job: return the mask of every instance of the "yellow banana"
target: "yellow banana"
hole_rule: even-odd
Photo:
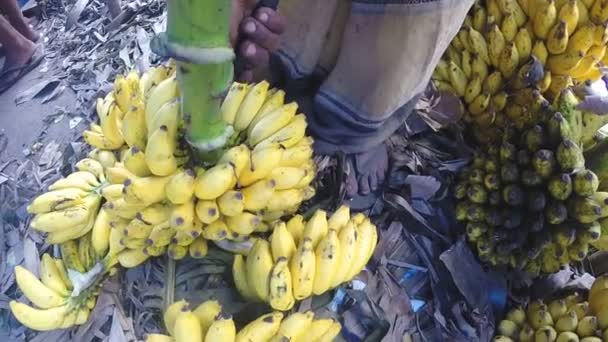
[[[68,274],[62,259],[53,259],[55,263],[57,271],[63,282],[70,291],[74,288],[73,287],[70,279],[69,278]]]
[[[457,35],[457,36],[462,44],[469,52],[474,53],[474,52],[469,41],[468,31],[464,27],[460,29]]]
[[[79,205],[78,206],[72,207],[62,210],[54,211],[46,213],[38,214],[33,218],[30,224],[31,227],[37,230],[45,232],[57,232],[76,227],[80,227],[87,222],[91,212],[88,206]]]
[[[250,86],[243,83],[233,82],[227,94],[222,103],[220,108],[220,112],[224,121],[231,125],[233,124],[238,110],[246,95],[249,90]]]
[[[87,192],[94,190],[97,185],[93,185],[85,180],[81,178],[75,177],[68,177],[57,180],[47,188],[52,191],[58,190],[71,189],[78,189]],[[92,176],[89,172],[83,172],[88,174]]]
[[[100,198],[94,197],[96,198],[91,198],[92,205],[88,207],[89,214],[87,220],[79,224],[74,226],[66,227],[61,230],[56,230],[49,233],[46,238],[46,242],[50,244],[57,244],[65,242],[70,240],[77,239],[88,233],[92,228],[94,224],[95,219],[95,215],[99,208],[100,202]],[[49,215],[47,214],[40,214],[43,215]]]
[[[596,0],[593,5],[590,9],[590,19],[595,23],[603,23],[607,21],[608,19],[608,3],[604,0]]]
[[[245,187],[250,185],[259,180],[266,178],[281,161],[283,151],[283,147],[277,144],[273,144],[266,147],[262,147],[254,149],[251,155],[251,159],[250,163],[239,176],[238,181],[240,185]]]
[[[579,22],[579,8],[577,4],[578,0],[568,0],[560,9],[558,15],[558,19],[566,22],[567,28],[567,32],[573,33],[576,29]]]
[[[442,59],[440,59],[434,71],[434,79],[444,81],[449,81],[449,77],[447,71],[448,66],[447,65],[446,61]],[[468,50],[464,50],[467,51],[468,53]]]
[[[519,60],[519,54],[516,47],[514,43],[508,42],[503,50],[499,58],[499,69],[502,73],[505,78],[510,77],[514,72],[518,64]]]
[[[353,278],[365,267],[374,250],[377,237],[376,227],[367,219],[363,223],[355,227],[357,232],[356,249],[357,250],[347,276],[345,280],[349,280]]]
[[[522,26],[527,22],[527,17],[525,11],[520,6],[516,0],[497,0],[498,7],[500,8],[503,13],[507,14],[511,14],[515,17],[517,26]]]
[[[288,259],[284,257],[279,257],[271,270],[269,282],[269,303],[272,308],[282,311],[287,311],[291,309],[295,302],[292,290],[292,277],[289,268]]]
[[[570,76],[574,78],[579,78],[583,77],[591,71],[599,61],[599,60],[594,57],[595,56],[585,56],[577,66],[569,72]]]
[[[247,276],[248,283],[258,298],[264,301],[267,301],[269,297],[269,277],[273,266],[273,262],[269,242],[260,239],[255,241],[251,250],[246,260]]]
[[[260,142],[274,134],[291,122],[296,113],[298,106],[296,102],[291,102],[280,107],[269,113],[259,120],[251,130],[248,136],[248,144],[251,146],[255,146]]]
[[[58,210],[66,209],[82,203],[84,198],[88,195],[88,192],[77,188],[66,188],[47,192],[35,198],[27,208],[29,213],[34,214],[49,213]]]
[[[234,169],[237,176],[241,174],[244,169],[248,166],[251,158],[251,154],[249,150],[246,145],[243,144],[236,146],[229,149],[223,154],[218,163],[228,163],[232,165]]]
[[[148,177],[135,177],[125,180],[124,185],[124,199],[127,203],[136,204],[143,204],[143,207],[156,203],[164,201],[166,198],[165,187],[171,178],[171,176],[166,176],[162,177],[158,176],[152,176]]]
[[[122,145],[122,143],[115,142],[110,140],[101,133],[85,130],[83,133],[83,137],[86,142],[91,146],[98,149],[109,150],[114,150],[120,148]]]
[[[304,138],[307,125],[305,114],[298,114],[285,126],[267,138],[256,144],[256,148],[262,148],[271,146],[278,143],[284,148],[289,148],[295,146],[300,140]]]
[[[357,242],[358,237],[357,232],[353,223],[350,220],[339,232],[338,236],[340,247],[340,252],[337,257],[338,261],[338,265],[335,270],[331,283],[331,288],[335,287],[348,280],[351,280],[348,277],[351,265],[353,265],[356,254],[360,252],[356,248],[358,247]]]
[[[104,168],[110,167],[114,166],[114,165],[117,161],[116,157],[112,151],[93,149],[88,153],[88,157],[92,159],[94,159],[100,162]]]
[[[202,333],[200,324],[196,316],[192,312],[188,311],[181,311],[176,317],[174,325],[174,337],[176,342],[196,342],[203,341],[204,337]]]
[[[129,149],[128,148],[125,154],[123,163],[126,169],[131,173],[139,177],[146,177],[152,174],[146,162],[146,157],[143,151],[137,147],[133,147]]]
[[[341,250],[340,241],[338,237],[338,233],[334,230],[330,230],[327,234],[319,243],[315,250],[316,264],[315,275],[313,285],[313,293],[319,295],[330,289],[333,280],[332,275],[334,276],[340,261],[337,257],[341,255]]]
[[[453,61],[449,61],[448,67],[448,71],[451,85],[456,91],[457,95],[464,96],[466,91],[467,80],[466,76],[462,70]]]
[[[211,201],[198,200],[195,207],[195,211],[198,219],[205,224],[211,224],[219,218],[219,209],[215,201],[211,200]]]
[[[552,76],[551,71],[547,70],[544,70],[544,74],[543,79],[539,82],[538,86],[541,93],[543,93],[548,90],[552,82]]]
[[[192,170],[188,169],[184,169],[186,170],[181,170],[174,174],[166,185],[165,189],[167,197],[171,203],[176,204],[182,204],[192,199],[194,194],[195,174]]]
[[[151,225],[157,225],[166,221],[170,219],[172,208],[170,205],[160,203],[156,203],[147,207],[143,209],[137,213],[135,218],[140,221],[146,224]]]
[[[178,315],[182,312],[189,311],[189,304],[186,300],[182,299],[169,305],[164,313],[163,318],[164,323],[166,328],[170,335],[175,335],[175,323]]]
[[[279,312],[273,312],[261,316],[248,324],[240,330],[236,336],[235,342],[268,342],[279,330],[280,325],[283,318],[283,314]]]
[[[64,282],[61,272],[57,267],[57,263],[55,261],[50,255],[45,253],[42,258],[41,262],[40,271],[40,279],[44,285],[56,292],[58,294],[65,297],[69,296],[71,292],[70,289],[72,287],[71,282],[69,283]]]
[[[309,137],[305,137],[293,147],[284,150],[279,165],[282,166],[299,166],[312,159],[313,150],[312,149],[313,140]]]
[[[249,125],[264,103],[266,99],[269,87],[268,82],[264,81],[256,84],[250,88],[239,107],[234,119],[234,129],[238,132],[245,130]]]
[[[485,79],[488,75],[489,71],[488,66],[479,56],[473,55],[471,61],[472,75],[476,75],[477,73],[481,79]]]
[[[193,312],[193,313],[198,319],[203,336],[205,336],[207,332],[217,316],[222,312],[222,308],[220,304],[217,300],[209,300],[200,304]]]
[[[148,136],[146,122],[144,105],[141,99],[137,99],[132,103],[126,111],[122,122],[121,133],[126,143],[131,147],[136,147],[140,149],[144,149],[146,145],[147,137]]]
[[[244,209],[244,197],[241,191],[230,190],[227,191],[217,199],[217,204],[221,214],[227,216],[234,216],[238,215],[242,213]]]
[[[222,312],[216,316],[215,320],[210,326],[204,338],[204,341],[216,341],[220,342],[229,341],[234,341],[236,337],[236,328],[231,316],[228,314]],[[196,340],[191,341],[201,341],[201,339]]]
[[[487,20],[487,13],[485,8],[481,6],[477,5],[475,5],[473,9],[473,26],[476,30],[481,32],[485,30],[485,28]]]
[[[122,185],[126,179],[136,176],[130,172],[125,168],[122,166],[114,166],[116,167],[107,168],[106,171],[107,176],[109,184],[118,184]]]
[[[503,79],[502,74],[501,72],[497,70],[493,72],[483,81],[482,90],[485,93],[493,95],[497,93],[503,86]]]
[[[592,23],[587,23],[576,30],[568,40],[567,52],[574,53],[580,52],[585,53],[593,46],[594,42],[594,34],[597,27]]]
[[[471,114],[475,115],[479,115],[486,111],[490,105],[491,97],[489,94],[480,94],[474,99],[468,107],[469,110]]]
[[[120,118],[123,114],[117,103],[111,104],[108,112],[106,116],[100,117],[100,125],[102,129],[103,135],[106,139],[110,141],[114,145],[123,145],[125,142],[122,136],[121,131],[121,122]]]
[[[302,215],[294,215],[286,224],[286,228],[293,238],[294,241],[298,246],[304,234],[305,224],[304,219]]]
[[[507,13],[503,19],[501,26],[501,31],[504,37],[507,42],[513,42],[517,33],[518,29],[518,26],[515,17],[512,13]]]
[[[557,17],[557,11],[554,0],[549,0],[547,5],[542,8],[539,8],[536,13],[533,22],[534,32],[537,37],[544,39],[546,39],[549,31],[556,21]]]
[[[158,84],[155,88],[151,90],[146,103],[145,109],[145,113],[146,123],[149,124],[153,122],[158,111],[163,105],[167,103],[175,100],[178,96],[178,92],[179,92],[175,75],[164,80]],[[148,126],[148,133],[150,134],[152,130]]]
[[[261,221],[259,217],[255,215],[248,212],[241,212],[235,216],[229,217],[225,217],[226,224],[229,231],[234,232],[241,235],[248,235],[252,233],[257,227]]]
[[[479,74],[475,73],[471,80],[468,83],[465,92],[464,99],[466,103],[470,104],[481,92],[482,88],[482,83],[481,85],[482,80]]]
[[[461,68],[465,75],[468,80],[472,77],[472,64],[471,55],[469,51],[467,50],[463,50],[462,53],[461,64]],[[449,75],[448,77],[448,82],[449,80]]]
[[[153,246],[155,245],[149,246],[147,245],[143,250],[144,254],[149,255],[147,256],[153,257],[160,256],[166,253],[167,249],[166,246]],[[146,245],[148,242],[148,240],[146,240]]]
[[[203,238],[214,241],[226,239],[229,235],[229,230],[226,224],[223,219],[219,219],[206,226],[203,230]]]
[[[306,336],[311,325],[314,317],[314,313],[312,311],[308,311],[304,313],[297,312],[290,315],[284,319],[281,323],[278,331],[274,337],[269,342],[293,341],[297,341],[302,338]]]
[[[145,152],[145,161],[149,169],[154,175],[161,176],[167,176],[175,172],[178,167],[178,162],[174,155],[175,149],[175,144],[174,137],[170,135],[167,126],[163,125],[160,128],[153,132],[148,141]]]
[[[194,200],[190,200],[183,204],[178,205],[174,205],[171,211],[169,221],[172,228],[178,231],[186,232],[191,230],[194,226],[195,206]]]
[[[505,44],[505,38],[498,25],[494,23],[490,28],[487,34],[488,42],[488,48],[489,58],[491,62],[491,65],[495,66],[499,66],[499,58],[501,53],[504,48]]]
[[[244,198],[243,205],[244,203],[244,209],[250,211],[257,211],[265,208],[268,202],[272,196],[276,188],[276,182],[272,177],[271,179],[263,180],[258,181],[247,187],[242,189],[242,193]]]
[[[300,300],[308,297],[312,295],[316,264],[314,251],[312,241],[309,237],[304,237],[299,246],[290,263],[290,270],[292,274],[292,283],[294,298]]]
[[[532,49],[532,38],[528,30],[524,27],[520,28],[515,37],[514,40],[515,45],[518,52],[520,62],[527,61],[531,55]]]
[[[60,306],[66,303],[67,298],[58,293],[44,284],[31,272],[21,266],[16,266],[14,270],[16,283],[25,296],[36,306],[43,309],[46,309]]]
[[[173,337],[161,334],[148,334],[146,337],[146,338],[145,342],[175,342],[175,340],[173,338]]]
[[[198,236],[188,247],[188,254],[190,254],[190,257],[196,259],[204,258],[207,254],[209,248],[207,244],[207,240],[201,236]]]
[[[232,270],[233,278],[236,288],[241,295],[247,300],[254,301],[259,299],[256,294],[253,288],[249,285],[245,260],[243,255],[237,254],[234,257]]]
[[[162,105],[158,111],[151,120],[146,122],[147,128],[148,140],[152,139],[151,138],[152,134],[162,127],[165,126],[167,129],[168,134],[172,142],[177,138],[177,132],[180,120],[180,101],[176,99]]]
[[[9,304],[12,313],[19,322],[31,329],[39,331],[48,331],[58,329],[60,328],[66,315],[67,315],[70,309],[67,305],[59,306],[44,310],[33,308],[27,305],[13,300]]]
[[[340,323],[338,322],[333,322],[333,323],[327,331],[320,337],[315,341],[318,342],[329,342],[334,341],[340,332],[342,328]]]
[[[485,39],[481,33],[470,26],[467,31],[470,45],[474,53],[476,53],[486,64],[490,63],[487,44]]]
[[[559,54],[565,52],[567,48],[568,44],[569,33],[567,24],[564,20],[559,20],[549,31],[547,37],[547,47],[548,51],[552,54]]]
[[[184,246],[181,246],[177,244],[172,242],[167,248],[167,254],[171,259],[176,260],[180,260],[184,258],[188,253],[188,248]]]
[[[135,218],[129,222],[129,224],[125,227],[124,232],[125,237],[132,239],[144,239],[148,237],[153,228],[153,225],[144,222]],[[132,247],[126,246],[132,248]]]
[[[195,194],[197,198],[204,200],[212,200],[217,198],[227,191],[235,186],[237,181],[234,168],[229,163],[220,163],[207,170],[196,178],[195,185]]]
[[[568,52],[568,51],[562,54],[549,56],[547,60],[547,65],[554,76],[555,75],[568,75],[570,71],[577,67],[583,58],[585,54],[581,51],[577,52]]]
[[[350,218],[350,209],[347,205],[342,205],[328,218],[328,228],[333,229],[339,232],[341,228],[345,226],[348,222]]]
[[[145,243],[149,246],[154,246],[161,247],[169,245],[176,232],[170,226],[168,221],[154,226]]]
[[[576,332],[579,337],[582,337],[593,336],[598,328],[597,316],[589,316],[582,318],[578,323],[576,331]]]
[[[270,241],[273,258],[275,262],[282,257],[290,260],[296,250],[296,245],[294,239],[288,231],[284,222],[278,222],[274,227],[273,233],[270,237]]]
[[[532,55],[539,59],[543,65],[545,65],[547,61],[549,54],[549,53],[543,41],[539,40],[537,40],[534,45],[532,49],[531,54]]]
[[[306,189],[289,189],[287,190],[274,191],[274,192],[268,201],[265,210],[272,212],[286,211],[291,209],[298,205],[305,200]]]
[[[260,109],[251,122],[247,130],[248,137],[255,126],[256,126],[259,121],[269,114],[273,112],[280,107],[284,105],[285,96],[285,92],[282,90],[271,89],[269,92],[266,100]]]
[[[307,176],[308,172],[305,168],[292,167],[278,167],[273,169],[268,178],[275,181],[275,186],[276,190],[284,190],[296,187],[298,187],[303,178]]]
[[[608,23],[602,23],[604,24],[597,25],[595,28],[594,32],[593,41],[594,45],[599,46],[605,46],[608,41]]]
[[[117,257],[119,262],[122,267],[128,268],[132,268],[138,266],[147,260],[150,257],[144,252],[142,247],[141,249],[126,249],[118,253]]]

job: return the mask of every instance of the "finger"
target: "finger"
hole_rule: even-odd
[[[249,69],[245,69],[238,77],[238,81],[240,82],[244,82],[249,83],[253,81],[253,70]]]
[[[285,23],[285,18],[280,14],[276,11],[270,8],[266,7],[262,7],[256,11],[255,15],[256,19],[260,22],[267,28],[271,31],[276,34],[280,34],[284,32],[286,24]]]
[[[268,51],[252,42],[253,41],[245,40],[239,48],[239,57],[242,58],[247,69],[254,69],[258,67],[268,65],[270,57],[270,55]]]
[[[261,23],[257,19],[249,17],[244,20],[241,25],[241,33],[249,40],[260,46],[265,49],[272,52],[278,48],[279,42],[279,35],[272,32]]]

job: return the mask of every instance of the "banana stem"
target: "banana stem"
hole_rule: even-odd
[[[182,114],[187,123],[187,140],[199,153],[204,155],[222,148],[232,135],[233,129],[222,120],[220,108],[222,98],[232,82],[234,53],[229,43],[229,29],[231,10],[231,1],[218,0],[193,1],[189,0],[170,0],[168,4],[167,32],[155,38],[151,48],[158,54],[177,59],[177,77],[182,99]]]

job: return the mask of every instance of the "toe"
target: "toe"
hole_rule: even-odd
[[[359,179],[358,185],[359,187],[359,193],[363,195],[369,194],[370,192],[369,176],[365,175],[366,176],[361,176]]]
[[[377,174],[370,174],[368,177],[369,187],[371,191],[374,191],[378,189],[379,180],[378,179]]]
[[[359,190],[357,180],[355,175],[353,171],[347,176],[346,181],[346,193],[347,197],[351,197],[355,196],[358,192]]]

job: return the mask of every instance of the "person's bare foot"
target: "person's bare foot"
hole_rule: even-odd
[[[348,160],[351,170],[346,180],[346,188],[347,196],[351,197],[358,194],[365,195],[377,190],[384,182],[388,168],[389,161],[387,148],[384,143],[367,151],[349,156]]]
[[[40,34],[32,28],[28,22],[28,20],[23,21],[25,22],[19,23],[13,23],[14,27],[16,28],[18,32],[30,41],[32,42],[36,42],[40,39]]]
[[[16,43],[16,49],[6,49],[5,57],[6,56],[4,65],[2,70],[0,70],[0,74],[9,79],[15,75],[12,74],[17,74],[20,72],[17,70],[4,74],[2,73],[11,69],[15,69],[25,65],[30,61],[36,50],[36,45],[29,40],[22,39]]]

